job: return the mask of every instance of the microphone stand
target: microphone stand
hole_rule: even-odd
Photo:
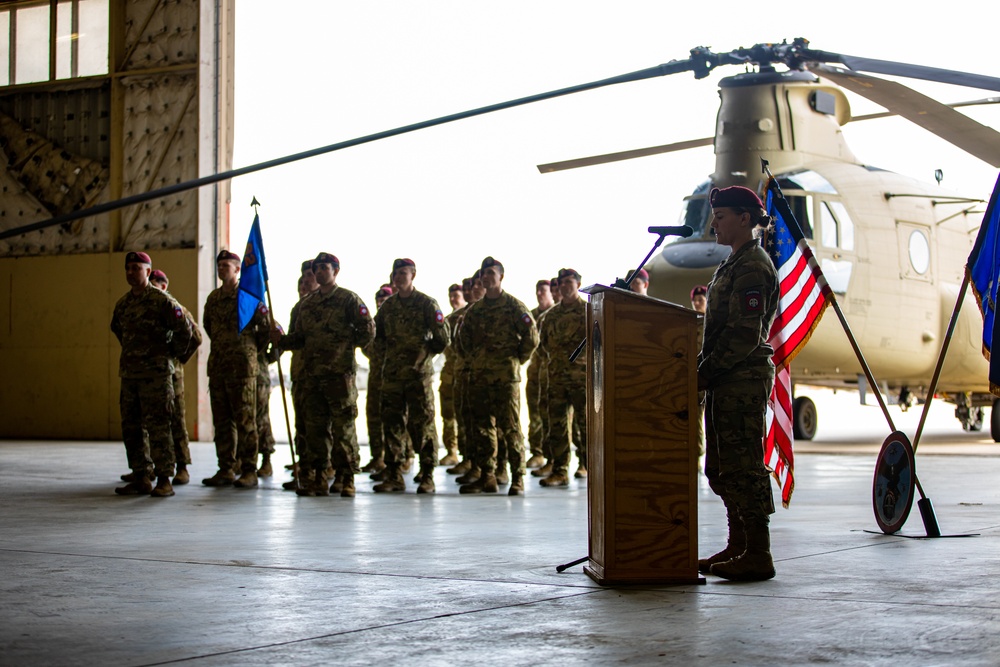
[[[646,264],[661,245],[668,234],[663,232],[658,232],[658,238],[649,252],[642,261],[636,268],[631,270],[626,279],[617,278],[611,286],[620,289],[629,290],[632,281],[639,270]],[[586,338],[584,338],[570,356],[569,361],[574,362],[583,351],[586,345]]]

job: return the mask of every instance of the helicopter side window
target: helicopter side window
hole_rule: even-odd
[[[826,202],[839,222],[839,248],[850,251],[854,250],[854,227],[853,222],[848,213],[845,206],[839,201]]]
[[[809,195],[788,195],[786,192],[786,199],[792,212],[806,239],[813,239],[813,227],[809,211],[812,207],[812,197]]]
[[[839,248],[845,250],[854,250],[854,232],[853,223],[842,203],[823,201],[820,209],[821,223],[822,245],[829,248]]]

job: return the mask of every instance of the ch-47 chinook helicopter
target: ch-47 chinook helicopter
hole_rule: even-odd
[[[805,233],[876,378],[906,408],[925,397],[962,282],[963,273],[984,209],[980,198],[942,196],[942,189],[859,162],[845,141],[840,127],[853,119],[843,86],[880,104],[892,113],[908,118],[994,166],[1000,168],[1000,133],[900,84],[858,73],[863,70],[1000,91],[1000,79],[811,50],[804,39],[788,44],[765,44],[718,55],[699,47],[688,61],[672,61],[701,78],[719,64],[754,65],[756,70],[721,79],[716,137],[538,166],[542,173],[715,144],[716,171],[685,199],[679,223],[694,228],[694,235],[669,244],[648,265],[651,295],[685,304],[692,286],[707,283],[730,249],[717,245],[709,225],[711,210],[707,199],[711,188],[743,185],[762,192],[761,158],[767,160]],[[988,390],[987,365],[981,353],[982,318],[971,293],[965,299],[936,391],[954,405],[963,429],[977,432],[983,425],[984,406],[992,405],[991,434],[1000,443],[1000,407]],[[866,379],[838,319],[825,317],[792,366],[793,384],[858,389],[864,401]],[[811,440],[818,424],[815,403],[801,394],[793,401],[795,437]],[[838,62],[851,70],[836,69],[823,63]],[[969,104],[1000,101],[992,97]],[[776,71],[778,62],[788,70]]]

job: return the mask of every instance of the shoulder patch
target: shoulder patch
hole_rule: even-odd
[[[532,321],[531,317],[529,313],[523,313],[520,319],[526,325],[531,325]]]
[[[368,317],[369,315],[369,311],[365,304],[361,303],[359,306],[359,314],[363,317]]]
[[[179,307],[175,307],[174,310],[175,317],[179,319],[183,318],[183,313],[181,308]]]
[[[258,307],[258,311],[262,314],[266,315],[268,311],[267,306],[262,302],[261,302]]]
[[[444,316],[441,310],[436,310],[435,313],[435,321],[440,324],[444,321]]]
[[[745,312],[762,312],[764,305],[764,300],[761,288],[754,287],[746,290],[743,293],[743,304]]]

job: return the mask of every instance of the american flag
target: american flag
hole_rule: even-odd
[[[775,217],[774,227],[765,238],[765,246],[778,272],[779,288],[779,305],[768,340],[774,351],[772,360],[776,367],[776,376],[767,411],[767,434],[764,447],[765,462],[771,470],[781,489],[782,505],[788,507],[794,486],[793,427],[790,363],[806,343],[821,317],[832,293],[812,252],[776,183],[771,179],[768,183],[766,200],[768,213]]]

